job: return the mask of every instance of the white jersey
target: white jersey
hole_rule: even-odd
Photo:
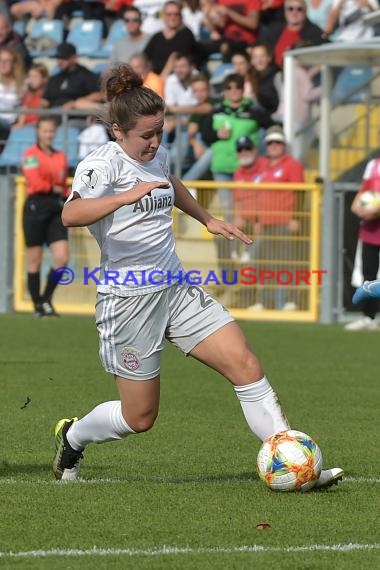
[[[137,202],[124,206],[90,226],[89,230],[96,239],[101,250],[101,270],[93,275],[102,283],[97,285],[98,291],[106,293],[112,292],[122,296],[134,296],[158,291],[167,287],[177,281],[170,282],[166,277],[182,271],[181,263],[175,252],[175,242],[172,230],[172,209],[174,205],[174,190],[170,182],[167,155],[167,151],[161,146],[154,159],[145,163],[139,162],[129,157],[116,142],[108,142],[88,155],[77,167],[69,200],[75,191],[83,199],[98,198],[112,195],[132,189],[138,182],[153,181],[169,181],[169,188],[156,188]],[[87,276],[96,268],[87,268]]]

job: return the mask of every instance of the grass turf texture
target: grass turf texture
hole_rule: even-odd
[[[170,346],[163,352],[161,413],[153,430],[125,441],[87,447],[81,475],[88,480],[110,479],[102,482],[63,484],[52,481],[53,426],[60,417],[80,416],[102,401],[117,398],[112,378],[103,371],[97,357],[97,336],[93,319],[81,318],[36,321],[25,315],[0,316],[1,437],[0,442],[0,553],[98,548],[111,549],[111,555],[101,556],[7,557],[0,555],[0,568],[55,569],[195,569],[308,568],[371,569],[379,565],[379,549],[352,551],[293,551],[299,546],[348,544],[373,545],[377,542],[378,452],[377,420],[380,334],[349,332],[335,326],[295,324],[243,323],[242,327],[265,366],[266,373],[277,390],[293,428],[311,434],[321,446],[326,466],[344,466],[348,481],[324,493],[278,494],[267,490],[254,471],[259,444],[246,425],[231,386],[218,375]],[[187,553],[151,555],[140,551],[160,550],[164,545],[194,550]],[[233,551],[243,545],[264,547],[265,551],[245,553]],[[134,549],[134,555],[112,555],[113,549]],[[255,526],[264,522],[272,524],[272,531],[258,531]],[[227,551],[210,552],[215,546]]]

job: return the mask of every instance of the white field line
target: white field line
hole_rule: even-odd
[[[376,550],[380,549],[380,544],[361,544],[349,543],[330,545],[316,544],[304,546],[284,547],[269,547],[258,545],[247,545],[232,547],[215,547],[195,548],[189,547],[163,546],[158,548],[146,549],[129,549],[107,548],[99,548],[95,546],[90,549],[60,549],[21,551],[15,552],[0,552],[0,558],[37,558],[58,557],[113,556],[124,556],[131,557],[142,556],[151,557],[156,556],[192,554],[208,554],[265,553],[303,553],[326,552],[340,552],[344,553],[356,551],[363,551]]]
[[[0,485],[49,485],[78,484],[128,484],[132,483],[126,479],[102,478],[84,479],[79,479],[75,481],[64,482],[60,481],[39,479],[33,479],[1,478],[0,476]],[[349,483],[380,484],[380,478],[374,477],[363,477],[365,476],[353,477],[347,476],[338,484]],[[184,479],[164,480],[157,478],[157,480],[141,481],[143,483],[160,484],[164,483],[171,484],[181,484],[194,483],[195,481],[190,479],[188,480]],[[207,479],[203,480],[200,478],[195,482],[207,484],[214,483],[222,483],[241,482],[238,478],[224,479]],[[242,482],[249,482],[248,478]],[[133,484],[137,482],[136,480],[132,480]]]

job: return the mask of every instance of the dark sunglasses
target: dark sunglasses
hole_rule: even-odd
[[[279,141],[274,140],[266,142],[266,146],[269,146],[274,144],[279,145],[279,144],[281,145],[285,143],[281,141]]]
[[[254,147],[241,147],[237,149],[238,154],[239,153],[243,151],[250,151],[254,150]]]
[[[137,18],[129,18],[127,17],[123,19],[125,20],[123,21],[128,22],[134,22],[136,23],[141,21],[141,19],[136,17]]]
[[[300,6],[286,6],[285,8],[287,11],[304,12],[304,8]]]

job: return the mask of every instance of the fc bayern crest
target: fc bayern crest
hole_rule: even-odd
[[[131,371],[135,371],[140,367],[141,363],[140,358],[140,354],[135,348],[131,347],[124,347],[121,352],[124,364],[127,369]]]

